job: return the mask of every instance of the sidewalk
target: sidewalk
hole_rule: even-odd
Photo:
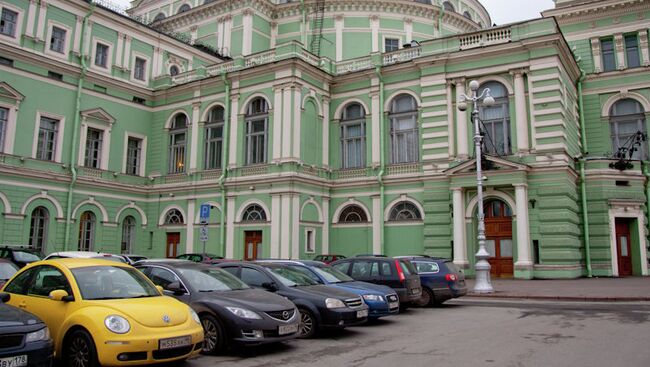
[[[481,298],[533,299],[546,300],[601,302],[627,302],[650,301],[650,277],[630,277],[626,278],[583,278],[567,280],[526,280],[504,279],[492,279],[492,286],[496,292],[488,294],[479,294],[473,293],[474,279],[467,279],[468,293],[466,297]]]

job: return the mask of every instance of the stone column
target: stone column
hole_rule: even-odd
[[[371,101],[371,120],[370,129],[366,128],[366,136],[371,135],[371,149],[371,166],[379,166],[381,162],[380,141],[381,138],[380,133],[381,116],[383,112],[383,106],[380,105],[380,97],[377,84],[378,82],[378,78],[373,78],[371,83],[373,85],[370,93]],[[388,157],[387,160],[391,161]]]
[[[291,92],[293,96],[293,112],[290,116],[290,121],[289,123],[293,132],[292,153],[292,157],[297,161],[301,161],[301,110],[302,112],[301,103],[301,84],[294,84],[291,88]]]
[[[247,55],[251,54],[252,50],[253,25],[253,10],[249,9],[244,9],[243,14],[243,18],[242,22],[243,26],[242,49],[242,55],[246,56]]]
[[[282,107],[283,89],[280,85],[273,88],[274,92],[273,111],[273,136],[272,157],[272,161],[277,161],[281,160],[282,154],[282,140],[283,122],[282,113],[283,109]]]
[[[271,224],[270,257],[275,259],[280,257],[280,234],[281,212],[281,196],[278,194],[271,194]]]
[[[322,197],[322,212],[323,222],[322,233],[322,237],[321,254],[329,254],[329,235],[330,223],[331,223],[330,219],[329,210],[330,198],[326,197]]]
[[[515,190],[517,230],[517,260],[515,263],[515,268],[529,268],[532,266],[531,255],[530,232],[528,210],[528,201],[527,184],[514,184]]]
[[[526,105],[526,94],[524,80],[524,76],[525,70],[516,70],[511,72],[514,78],[514,92],[515,102],[516,120],[517,142],[517,148],[520,154],[528,153],[530,149],[529,144],[529,132],[528,115]]]
[[[226,249],[225,253],[227,258],[234,258],[234,234],[235,210],[235,196],[228,196],[226,205],[227,207],[226,232]]]
[[[290,258],[290,249],[291,233],[290,229],[291,219],[290,215],[291,207],[291,197],[286,194],[281,196],[281,215],[279,219],[281,220],[280,227],[281,228],[280,245],[281,252],[280,254],[281,258],[286,259]]]
[[[291,144],[292,146],[291,135],[292,131],[291,126],[291,119],[292,113],[291,109],[292,101],[291,97],[292,91],[292,87],[287,85],[283,89],[282,119],[282,159],[285,160],[291,156]]]
[[[335,44],[336,50],[335,57],[335,61],[341,61],[343,58],[343,33],[344,19],[343,15],[335,15]]]
[[[378,52],[380,51],[379,40],[379,17],[376,15],[372,15],[370,16],[371,38],[371,49],[373,53]]]
[[[186,229],[186,253],[193,253],[194,235],[194,230],[195,208],[195,199],[189,199],[187,208]]]
[[[234,168],[237,164],[237,154],[238,142],[237,137],[239,110],[239,94],[231,94],[230,125],[230,137],[227,137],[230,139],[229,146],[229,155],[228,168]]]
[[[381,206],[381,197],[378,195],[371,196],[372,202],[372,254],[381,254],[381,222],[384,218]]]
[[[325,167],[329,167],[329,151],[330,153],[329,144],[329,140],[330,116],[329,112],[330,104],[330,99],[327,97],[322,97],[322,114],[323,118],[322,125],[322,134],[323,132],[322,140],[322,165]]]
[[[466,230],[465,225],[465,206],[462,188],[452,188],[453,206],[453,239],[454,243],[453,248],[454,256],[453,260],[455,264],[462,268],[466,267],[469,264],[467,256]]]
[[[469,158],[468,133],[468,111],[460,111],[456,109],[457,145],[457,155],[459,159],[465,159]],[[465,85],[465,78],[455,80],[456,88],[456,102],[458,103],[462,95],[466,94]],[[468,108],[472,108],[471,107],[468,103]]]
[[[197,171],[198,163],[198,156],[199,134],[200,107],[201,103],[199,102],[194,102],[192,105],[192,112],[190,128],[190,139],[189,143],[190,149],[190,157],[189,168],[188,172],[192,173]]]
[[[299,195],[295,193],[291,195],[291,199],[292,209],[290,214],[291,220],[292,231],[291,238],[291,259],[300,259],[300,199]]]

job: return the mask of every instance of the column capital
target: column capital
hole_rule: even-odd
[[[372,21],[377,21],[379,20],[379,16],[375,14],[373,14],[369,16],[369,19]]]
[[[517,77],[521,77],[525,74],[527,74],[529,73],[529,69],[527,68],[515,68],[517,69],[513,69],[509,70],[509,74],[512,76]]]
[[[202,102],[196,101],[198,102],[193,102],[192,105],[193,110],[197,110],[200,109],[201,103]]]
[[[526,189],[528,188],[528,184],[524,183],[516,183],[511,185],[513,186],[513,187],[521,189],[522,188]]]
[[[254,10],[249,8],[247,8],[243,10],[242,14],[245,16],[252,16],[254,14]]]
[[[344,16],[343,14],[342,14],[336,14],[335,17],[335,21],[341,22],[342,20],[343,22]]]
[[[324,104],[329,104],[331,102],[331,98],[328,96],[321,96],[321,102]]]
[[[412,24],[413,21],[412,18],[408,17],[404,17],[403,20],[406,24]]]
[[[450,190],[456,192],[462,192],[463,190],[463,188],[461,187],[451,187]]]

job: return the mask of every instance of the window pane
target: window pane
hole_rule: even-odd
[[[100,168],[103,135],[103,131],[95,129],[88,128],[87,133],[86,147],[85,164],[86,167],[96,168]]]
[[[495,241],[493,240],[486,240],[485,243],[486,250],[490,255],[490,257],[495,257]]]
[[[42,160],[54,161],[54,155],[56,146],[56,142],[58,125],[58,120],[51,119],[46,117],[41,117],[39,129],[37,152],[36,158]]]
[[[100,66],[105,68],[107,66],[108,56],[108,46],[105,45],[98,42],[96,46],[95,65]]]
[[[513,255],[513,243],[511,239],[500,239],[500,256],[503,257],[512,257]]]
[[[603,64],[603,71],[612,71],[616,69],[616,64],[614,50],[614,44],[612,39],[601,40],[601,45]]]
[[[132,175],[139,175],[140,171],[141,149],[141,139],[134,138],[128,137],[127,154],[127,164],[126,173]]]
[[[56,27],[52,28],[50,48],[51,50],[59,53],[63,53],[64,51],[65,44],[66,30]]]
[[[3,8],[0,20],[0,33],[9,36],[14,37],[15,35],[17,18],[19,14],[6,8]]]
[[[625,44],[626,50],[627,64],[628,68],[635,68],[640,66],[639,50],[638,46],[637,37],[636,35],[629,35],[625,37]]]

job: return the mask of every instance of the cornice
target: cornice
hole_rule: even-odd
[[[558,23],[563,25],[590,21],[603,18],[609,18],[632,14],[639,14],[639,9],[650,10],[650,2],[643,0],[604,0],[597,2],[593,2],[562,7],[545,11],[541,14],[545,17],[555,17],[558,21]]]

